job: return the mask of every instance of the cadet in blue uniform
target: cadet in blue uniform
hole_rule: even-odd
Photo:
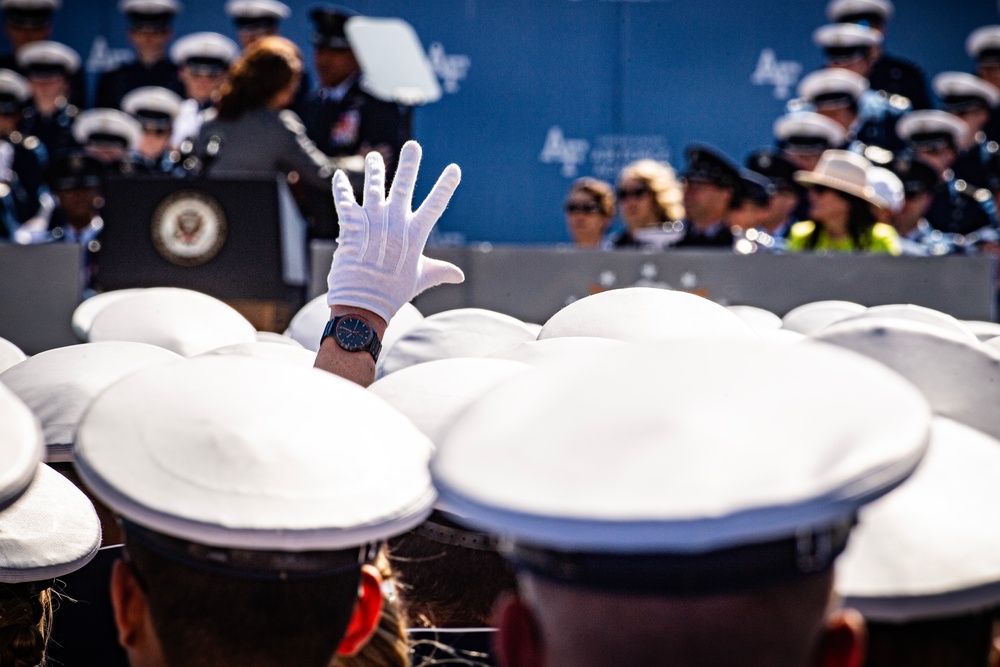
[[[979,77],[1000,90],[1000,26],[993,25],[982,27],[972,32],[967,39],[966,44],[967,53],[976,63],[976,73]],[[994,141],[1000,141],[1000,114],[992,114],[984,130],[987,138]]]
[[[22,75],[26,73],[19,60],[19,55],[23,47],[33,43],[48,40],[52,33],[52,18],[54,13],[60,6],[60,0],[0,0],[0,9],[3,13],[5,33],[13,50],[0,56],[0,68],[12,70]],[[78,108],[87,107],[87,91],[82,70],[78,69],[69,74],[69,89],[67,95],[69,102]]]
[[[102,108],[121,108],[123,97],[132,90],[142,87],[151,86],[166,88],[180,94],[184,91],[178,76],[178,66],[167,57],[167,46],[173,36],[172,22],[182,6],[175,0],[123,0],[118,7],[125,15],[129,24],[127,36],[135,52],[135,60],[103,73],[98,80],[94,106]]]
[[[876,58],[867,76],[873,90],[886,92],[889,96],[899,95],[908,99],[914,109],[925,109],[933,107],[924,74],[919,67],[903,59],[888,55],[881,46],[876,49]],[[872,28],[882,34],[884,40],[887,30],[887,21],[892,17],[894,9],[892,2],[888,0],[831,0],[827,6],[827,17],[831,22],[857,24]]]
[[[361,83],[361,71],[344,33],[344,26],[350,15],[336,9],[318,8],[309,13],[315,29],[312,40],[315,47],[315,65],[320,81],[320,88],[310,95],[303,116],[308,135],[325,154],[334,157],[361,155],[373,150],[380,152],[388,165],[388,172],[392,174],[401,145],[410,138],[411,132],[408,113],[404,113],[397,104],[377,99],[363,90]]]
[[[178,95],[167,89],[155,87],[143,87],[130,92],[123,100],[123,109],[140,123],[143,133],[137,148],[138,158],[151,173],[170,173],[176,169],[180,155],[172,151],[170,142],[174,119],[180,111],[182,100]]]
[[[0,228],[0,239],[11,238],[19,226],[40,212],[40,198],[46,198],[51,208],[51,199],[44,184],[44,172],[48,164],[47,152],[37,137],[22,135],[17,129],[22,110],[30,99],[30,88],[26,79],[9,70],[0,70],[0,139],[5,140],[10,149],[0,150],[8,164],[3,165],[2,181],[5,187],[0,187],[0,209],[3,219]]]
[[[120,175],[125,177],[152,173],[152,169],[145,162],[138,150],[142,137],[142,128],[139,122],[124,112],[114,109],[91,109],[80,114],[74,124],[74,138],[83,148],[84,154],[97,160],[105,168],[104,176]]]
[[[918,159],[898,158],[889,165],[889,169],[899,177],[904,187],[904,201],[902,210],[893,215],[892,224],[899,234],[903,255],[924,256],[931,254],[930,236],[933,230],[925,215],[930,206],[939,183],[939,177],[937,171],[927,163]]]
[[[239,49],[235,42],[218,33],[202,32],[188,35],[176,41],[170,52],[171,58],[179,67],[179,74],[184,87],[183,100],[179,114],[175,117],[172,144],[179,147],[185,140],[197,138],[206,110],[211,107],[214,95],[226,80],[229,67],[238,54]]]
[[[723,154],[709,147],[694,145],[685,150],[688,166],[682,176],[684,187],[685,228],[684,235],[675,247],[732,247],[734,239],[728,220],[729,212],[740,204],[741,192],[741,178],[739,168]]]
[[[1000,157],[997,142],[987,138],[985,129],[1000,101],[1000,89],[973,75],[961,72],[944,72],[933,78],[933,85],[935,92],[941,100],[944,110],[962,119],[970,128],[967,144],[961,147],[960,153],[954,165],[955,177],[979,188],[987,188],[994,192],[1000,191]]]
[[[899,132],[906,142],[911,155],[931,165],[936,171],[940,180],[926,217],[931,226],[944,232],[965,235],[987,228],[997,228],[996,210],[992,193],[984,188],[977,188],[955,177],[952,167],[958,155],[958,149],[966,140],[969,128],[961,119],[944,111],[923,110],[910,113],[899,122]]]
[[[67,100],[71,75],[80,70],[80,59],[76,52],[64,45],[54,42],[37,42],[24,47],[18,52],[18,60],[27,77],[32,90],[32,103],[24,110],[20,130],[25,135],[32,135],[39,138],[53,158],[64,155],[76,146],[71,129],[79,109]]]

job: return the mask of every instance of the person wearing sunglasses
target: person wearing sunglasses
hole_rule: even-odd
[[[874,167],[865,157],[847,151],[831,150],[823,154],[815,170],[795,172],[795,180],[808,188],[811,219],[792,225],[786,249],[790,252],[808,251],[880,253],[895,255],[901,254],[901,246],[898,234],[890,225],[878,222],[873,207],[889,208],[888,202],[878,195],[868,181],[868,172]]]
[[[986,131],[994,115],[998,113],[993,110],[1000,104],[1000,88],[976,76],[963,72],[943,72],[933,78],[933,89],[941,100],[943,109],[963,120],[969,127],[969,132],[953,167],[956,177],[976,186],[990,189],[994,192],[1000,191],[998,180],[998,151],[995,137],[989,136]]]
[[[608,183],[594,178],[584,177],[574,181],[567,196],[564,206],[568,232],[576,248],[600,248],[605,249],[611,247],[610,242],[604,238],[614,216],[615,206],[615,197],[614,192]]]
[[[171,137],[174,121],[181,109],[182,98],[169,89],[153,86],[148,86],[133,90],[122,99],[123,110],[137,120],[143,129],[137,150],[142,160],[152,173],[166,173],[175,168],[176,164],[171,158]]]
[[[653,247],[662,249],[677,242],[683,231],[682,220],[685,213],[682,203],[683,195],[673,170],[669,165],[649,159],[645,159],[627,165],[619,174],[617,181],[617,194],[620,216],[625,228],[614,233],[611,240],[613,247]]]

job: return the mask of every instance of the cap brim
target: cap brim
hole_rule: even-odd
[[[814,172],[806,171],[797,171],[794,175],[794,180],[803,185],[822,185],[859,198],[880,207],[888,208],[889,204],[875,193],[867,186],[860,187],[855,184]]]

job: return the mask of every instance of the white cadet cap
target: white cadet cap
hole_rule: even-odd
[[[122,98],[121,107],[123,111],[135,117],[143,124],[156,123],[167,124],[173,121],[180,111],[182,103],[181,97],[171,90],[157,86],[144,86],[131,91]]]
[[[283,3],[276,0],[228,0],[224,6],[224,11],[229,18],[236,19],[271,19],[280,20],[288,18],[291,14],[290,8]]]
[[[885,497],[864,508],[845,552],[837,564],[835,588],[846,606],[856,609],[869,620],[893,623],[917,621],[979,612],[1000,605],[1000,532],[993,529],[1000,521],[1000,499],[996,492],[996,481],[1000,476],[1000,441],[948,419],[934,419],[931,441],[926,457],[908,482]]]
[[[199,32],[182,37],[173,44],[170,50],[171,61],[180,66],[199,66],[226,69],[239,54],[239,48],[235,42],[220,34],[212,32]]]
[[[1000,104],[1000,89],[981,78],[965,72],[943,72],[932,78],[932,86],[935,93],[942,101],[949,112],[957,114],[974,104],[979,105],[983,104],[987,107],[994,107]]]
[[[734,313],[750,326],[755,332],[760,333],[766,330],[781,329],[782,319],[772,312],[762,308],[744,305],[733,305],[725,307],[730,311]]]
[[[4,526],[0,534],[0,583],[21,583],[43,581],[64,576],[81,568],[93,559],[101,544],[102,532],[99,518],[92,504],[85,494],[61,474],[43,464],[38,464],[34,478],[24,493],[13,504],[0,511],[0,525]]]
[[[922,391],[936,414],[962,423],[995,437],[1000,437],[1000,422],[994,417],[993,406],[1000,404],[1000,350],[926,323],[892,318],[871,318],[840,322],[828,327],[815,336],[817,340],[849,349],[868,356],[900,374]]]
[[[756,338],[752,329],[735,314],[707,299],[683,292],[652,288],[638,288],[632,287],[603,292],[575,301],[554,314],[544,325],[538,339],[577,336],[609,338],[629,342],[650,341],[682,337],[738,338]]]
[[[866,179],[868,186],[872,188],[875,194],[887,203],[888,210],[895,214],[901,211],[905,202],[904,185],[898,176],[889,170],[882,167],[873,166],[866,171]]]
[[[461,414],[440,443],[430,469],[442,502],[456,509],[472,526],[502,536],[501,548],[516,566],[587,585],[675,593],[753,585],[826,570],[843,547],[857,509],[905,481],[924,454],[931,414],[922,395],[895,373],[859,355],[818,344],[782,345],[735,339],[724,342],[691,340],[624,346],[577,365],[540,369],[502,384]],[[782,407],[782,419],[745,398],[767,390],[768,400]],[[727,417],[718,418],[722,403]]]
[[[4,461],[0,468],[0,508],[4,507],[23,492],[31,481],[42,458],[44,448],[41,428],[37,419],[30,410],[20,399],[0,383],[0,461]]]
[[[211,350],[197,356],[238,356],[251,357],[256,359],[294,365],[305,368],[313,368],[316,358],[316,353],[302,347],[279,343],[260,341],[232,344]]]
[[[114,144],[133,150],[137,148],[142,137],[142,127],[138,121],[127,113],[116,109],[104,108],[85,110],[77,116],[72,127],[73,138],[81,145],[94,144]]]
[[[7,10],[11,9],[32,10],[45,10],[54,11],[59,9],[61,5],[60,0],[0,0],[0,9]]]
[[[828,144],[827,148],[834,148],[844,145],[848,139],[845,129],[836,121],[815,112],[800,111],[784,115],[776,120],[773,126],[774,137],[781,142],[789,142],[793,144],[816,143],[815,141],[805,141],[818,139],[823,140]]]
[[[196,355],[225,345],[254,342],[256,338],[254,327],[238,312],[220,300],[195,291],[177,288],[149,288],[138,293],[121,298],[105,306],[94,318],[89,338],[92,343],[112,340],[142,342],[165,348],[187,357]]]
[[[30,85],[24,77],[14,71],[7,69],[0,69],[0,95],[6,95],[21,103],[25,102],[31,98],[31,90]]]
[[[865,312],[867,308],[863,305],[852,302],[836,300],[822,300],[801,305],[789,311],[782,319],[782,328],[810,336],[815,334],[829,325]]]
[[[256,336],[257,342],[263,342],[287,345],[296,348],[306,349],[300,343],[289,336],[286,335],[268,331],[257,331]]]
[[[869,87],[868,80],[858,74],[844,69],[829,68],[812,72],[799,82],[797,90],[798,95],[813,104],[821,106],[826,100],[836,101],[842,98],[849,98],[857,101]]]
[[[19,67],[28,71],[29,78],[33,73],[59,73],[70,75],[74,73],[79,69],[81,62],[79,55],[71,48],[61,43],[50,41],[41,41],[28,44],[21,48],[16,55]]]
[[[822,26],[814,31],[812,36],[814,44],[825,49],[856,48],[869,48],[882,44],[884,40],[882,33],[870,27],[851,23],[833,23]]]
[[[435,496],[426,468],[432,444],[402,415],[358,385],[327,372],[233,356],[199,358],[147,369],[116,383],[93,402],[78,430],[73,463],[91,491],[127,522],[162,536],[223,548],[286,552],[357,548],[409,530],[427,517]],[[264,571],[278,573],[285,565],[261,566]]]
[[[978,28],[969,35],[966,41],[966,50],[968,55],[974,59],[979,59],[984,55],[984,52],[1000,52],[1000,25],[991,25]],[[991,53],[993,60],[1000,54]]]
[[[517,361],[534,366],[545,365],[552,363],[574,362],[575,360],[586,359],[592,354],[624,345],[623,341],[604,338],[581,336],[569,336],[565,337],[527,341],[511,348],[494,353],[489,358]]]
[[[1000,336],[1000,323],[988,321],[968,320],[963,320],[962,323],[974,334],[980,342],[985,342]]]
[[[889,0],[831,0],[826,6],[826,16],[832,23],[840,22],[843,18],[866,14],[878,15],[884,20],[891,18],[894,11],[893,3]]]
[[[383,377],[407,367],[437,359],[472,357],[484,357],[535,338],[533,331],[519,319],[490,310],[475,308],[464,308],[441,312],[425,318],[410,329],[383,352],[378,361],[377,368],[378,377]]]
[[[0,381],[11,389],[33,412],[41,422],[46,446],[45,461],[50,462],[70,462],[76,428],[86,409],[101,392],[125,376],[147,367],[182,360],[179,356],[160,347],[133,342],[107,342],[76,345],[43,351],[0,375]]]
[[[307,349],[318,351],[320,346],[320,340],[327,323],[330,319],[330,309],[324,293],[311,300],[298,310],[291,320],[285,334],[298,342]],[[423,315],[411,303],[406,303],[397,311],[388,324],[382,343],[382,355],[400,337],[413,326],[423,320]]]
[[[376,381],[368,389],[411,420],[416,427],[433,442],[437,440],[463,410],[496,386],[511,378],[531,370],[527,364],[507,360],[478,358],[455,358],[431,361],[406,368]]]
[[[130,288],[99,293],[82,301],[73,312],[71,325],[74,333],[82,342],[88,342],[90,329],[97,314],[110,303],[124,297],[140,292],[145,288]]]
[[[917,144],[936,141],[942,138],[949,138],[955,148],[963,145],[967,136],[971,135],[971,130],[967,123],[959,117],[947,112],[938,110],[918,110],[907,113],[899,119],[896,129],[897,135],[904,141],[911,141]]]
[[[14,344],[6,339],[0,338],[0,373],[17,364],[27,359],[27,355],[18,347]]]
[[[778,344],[795,344],[804,341],[809,340],[809,337],[804,334],[783,328],[758,331],[762,341]]]
[[[117,7],[119,12],[126,14],[132,13],[141,14],[176,14],[182,11],[182,4],[176,0],[120,0]]]
[[[846,319],[843,321],[867,318],[888,318],[908,320],[931,325],[964,338],[972,344],[979,339],[966,323],[946,313],[933,309],[913,304],[885,304],[867,308],[864,312]]]

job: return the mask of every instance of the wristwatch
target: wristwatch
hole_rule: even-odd
[[[366,319],[358,315],[347,314],[335,317],[326,324],[320,343],[328,337],[332,337],[341,348],[350,352],[368,351],[376,362],[382,346],[377,334]]]

